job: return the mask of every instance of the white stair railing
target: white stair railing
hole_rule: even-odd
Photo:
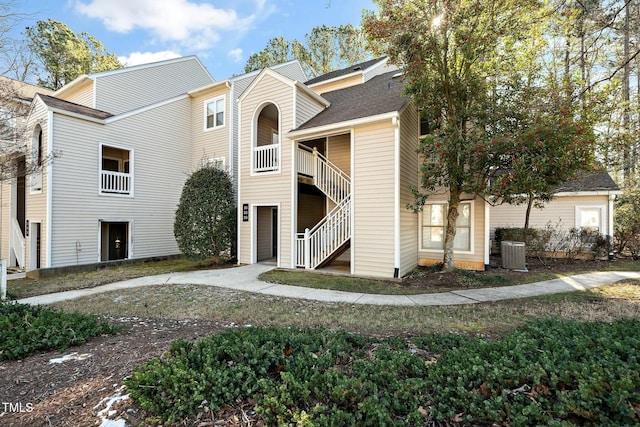
[[[11,224],[10,245],[15,255],[18,266],[25,268],[25,239],[21,229],[18,220],[12,217]]]
[[[351,193],[351,181],[349,176],[339,168],[327,159],[315,149],[311,150],[303,147],[299,147],[297,157],[298,173],[312,177],[315,185],[335,203],[338,204]]]
[[[315,269],[325,261],[348,241],[351,237],[351,214],[352,210],[351,197],[351,181],[349,176],[327,159],[315,149],[299,146],[296,159],[298,173],[312,178],[314,185],[337,205],[330,212],[311,229],[306,229],[304,233],[297,233],[296,238],[296,266],[308,269]]]
[[[306,229],[303,237],[304,245],[304,267],[308,269],[315,269],[351,238],[351,199],[349,195],[315,226],[311,229]]]

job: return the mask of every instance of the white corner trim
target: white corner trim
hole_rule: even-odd
[[[51,260],[52,250],[52,225],[53,221],[52,214],[52,204],[53,200],[52,196],[53,166],[53,160],[47,164],[47,183],[46,206],[46,235],[47,239],[46,246],[46,262],[45,264],[46,268],[50,268],[52,264]],[[47,143],[48,151],[52,153],[54,152],[53,141],[53,112],[49,110],[47,121],[48,122]]]
[[[490,205],[486,200],[484,203],[484,238],[485,254],[484,258],[485,262],[485,266],[489,265],[490,263],[491,242],[490,241]]]
[[[400,223],[400,144],[400,118],[392,118],[392,122],[394,126],[394,157],[393,161],[394,165],[394,274],[396,270],[399,277],[401,266],[401,260],[400,247],[401,249],[400,234],[401,230]]]

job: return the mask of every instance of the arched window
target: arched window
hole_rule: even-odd
[[[267,103],[258,110],[254,124],[254,132],[252,150],[253,173],[275,172],[280,170],[280,128],[279,111],[275,104],[271,103]]]
[[[28,169],[32,170],[30,178],[30,191],[33,193],[42,191],[42,168],[44,156],[43,155],[44,148],[43,141],[43,132],[40,125],[36,125],[33,132],[31,141],[32,161],[37,166],[36,170]]]

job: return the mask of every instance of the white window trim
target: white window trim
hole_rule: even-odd
[[[35,195],[42,194],[43,190],[43,168],[41,167],[36,171],[32,172],[29,176],[29,189],[30,187],[29,194],[31,195]],[[39,188],[34,188],[35,185],[34,182],[37,178],[35,177],[39,177],[40,181],[39,186]]]
[[[607,235],[606,222],[606,205],[575,205],[575,228],[581,228],[581,214],[583,209],[600,209],[600,222],[599,226],[601,235],[605,236]]]
[[[126,147],[108,143],[98,143],[98,168],[97,173],[98,177],[97,181],[98,189],[98,195],[107,197],[134,198],[135,180],[135,173],[134,150]],[[130,152],[129,153],[129,164],[130,186],[129,194],[109,193],[102,192],[101,177],[103,155],[102,157],[103,147],[108,147]],[[119,160],[106,156],[105,157],[106,159]],[[124,166],[120,161],[118,166]]]
[[[218,169],[225,171],[227,166],[226,163],[226,159],[223,155],[219,157],[203,158],[202,162],[202,166],[205,167],[209,165],[215,165],[213,166],[222,165],[220,166],[222,167],[218,166]]]
[[[215,98],[208,99],[204,101],[204,113],[203,130],[206,132],[218,129],[221,129],[225,127],[227,122],[227,112],[226,95],[222,95]],[[224,113],[223,120],[223,125],[216,125],[216,116],[218,112],[215,110],[214,117],[214,122],[212,127],[207,127],[207,106],[212,103],[216,105],[217,101],[222,99],[224,107],[223,115]]]
[[[469,242],[470,246],[470,250],[454,250],[454,253],[459,254],[475,254],[475,241],[474,237],[475,231],[475,205],[474,201],[463,201],[459,204],[470,204],[470,225],[469,229],[470,237]],[[418,243],[420,252],[426,252],[444,254],[444,249],[422,248],[423,236],[423,214],[422,210],[419,214],[419,230]],[[445,205],[445,213],[448,206],[448,201],[433,201],[425,203],[425,205]],[[445,223],[444,227],[446,228],[446,215],[445,218]]]

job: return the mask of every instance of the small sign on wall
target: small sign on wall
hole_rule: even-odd
[[[243,222],[248,222],[249,220],[249,205],[247,204],[243,204],[242,207],[242,218]]]

